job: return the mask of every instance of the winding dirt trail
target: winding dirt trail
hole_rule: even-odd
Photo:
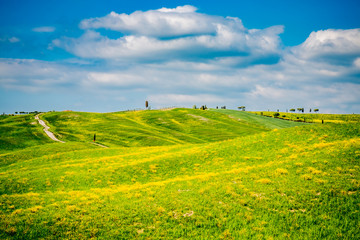
[[[39,119],[39,115],[41,114],[39,114],[35,116],[35,119],[38,120],[39,124],[43,126],[44,127],[44,131],[52,140],[57,141],[62,143],[66,143],[65,142],[58,139],[57,139],[53,133],[49,131],[50,127],[46,125],[46,124],[43,120]],[[95,142],[90,142],[93,144],[104,148],[108,148],[109,147]]]
[[[49,131],[50,127],[46,125],[46,124],[43,120],[39,119],[39,115],[41,114],[39,114],[35,116],[35,119],[38,120],[39,124],[43,126],[45,128],[43,129],[44,131],[52,140],[57,141],[62,143],[66,143],[65,142],[58,139],[57,139],[53,133]]]

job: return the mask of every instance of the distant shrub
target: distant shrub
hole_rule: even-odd
[[[275,114],[274,112],[274,117],[276,118],[280,116],[280,113],[276,112]]]
[[[297,108],[298,111],[304,113],[304,108]]]

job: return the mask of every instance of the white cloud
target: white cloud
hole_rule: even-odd
[[[87,74],[87,78],[82,82],[86,84],[87,85],[93,85],[121,87],[132,87],[139,86],[143,87],[149,84],[150,84],[150,82],[140,75],[132,73],[116,72],[107,73],[101,72],[91,72]]]
[[[264,29],[246,29],[239,18],[215,16],[197,13],[195,7],[186,5],[171,9],[165,8],[143,12],[137,11],[131,14],[118,14],[113,12],[104,17],[83,20],[80,25],[86,31],[80,38],[70,38],[64,37],[53,41],[53,46],[62,48],[79,57],[122,60],[147,61],[173,61],[177,59],[203,59],[228,56],[239,56],[243,64],[249,64],[260,59],[278,57],[282,45],[279,36],[283,31],[283,26],[275,26]],[[122,32],[124,36],[114,39],[102,35],[93,29],[104,28]]]
[[[45,33],[50,33],[55,31],[56,29],[55,27],[51,26],[43,26],[41,27],[37,27],[32,29],[32,31],[36,32]]]
[[[182,38],[173,40],[163,41],[157,39],[144,36],[126,36],[115,40],[104,37],[98,33],[91,31],[87,31],[80,39],[66,39],[53,41],[53,45],[64,48],[68,51],[80,57],[89,58],[118,59],[122,58],[143,59],[163,59],[166,54],[174,53],[177,51],[185,50],[188,48],[193,48],[196,46],[196,42],[191,39]]]
[[[354,62],[354,66],[359,69],[360,69],[360,57],[359,57],[355,59]]]
[[[216,35],[208,35],[190,36],[165,40],[147,36],[138,36],[134,35],[126,36],[116,39],[110,39],[93,31],[88,31],[78,39],[70,38],[55,39],[52,45],[63,48],[79,57],[88,58],[117,59],[152,60],[170,60],[188,58],[210,58],[218,56],[237,55],[246,61],[251,61],[268,56],[278,55],[281,41],[277,35],[282,32],[282,27],[274,27],[262,30],[247,32],[236,32],[225,26],[218,26]]]
[[[330,29],[314,32],[312,32],[305,42],[298,46],[293,48],[292,51],[297,57],[306,60],[312,60],[310,59],[318,60],[320,57],[323,61],[341,63],[346,63],[351,64],[354,59],[360,55],[360,29],[351,29],[347,30],[337,29]]]
[[[360,84],[347,82],[345,69],[332,81],[328,81],[327,77],[321,78],[321,73],[315,73],[317,65],[307,72],[302,73],[295,70],[297,66],[282,62],[272,66],[264,65],[256,65],[238,69],[231,66],[216,64],[222,60],[200,64],[207,67],[198,67],[196,62],[175,61],[164,64],[138,64],[119,70],[119,66],[108,66],[106,70],[97,71],[86,65],[73,65],[34,60],[0,59],[0,87],[6,89],[14,89],[27,92],[45,92],[50,91],[57,92],[61,89],[75,91],[85,91],[94,92],[110,103],[112,98],[121,96],[125,100],[121,103],[129,108],[134,102],[135,93],[137,99],[148,98],[153,108],[171,106],[187,106],[208,104],[207,106],[212,107],[225,105],[234,108],[238,105],[245,105],[249,109],[263,110],[268,108],[284,110],[293,107],[320,108],[322,112],[356,112],[359,108]]]
[[[140,11],[137,11],[131,14],[119,14],[112,12],[104,17],[87,19],[80,22],[80,27],[84,29],[91,29],[104,28],[131,34],[162,37],[171,36],[176,36],[198,34],[210,34],[216,31],[217,24],[234,24],[235,21],[238,28],[243,28],[240,19],[231,18],[227,19],[220,17],[211,16],[203,14],[197,13],[195,7],[186,5],[188,6],[181,6],[173,9],[163,8],[156,10],[152,10],[144,12]]]
[[[197,11],[197,8],[193,6],[189,5],[184,5],[186,6],[179,6],[175,8],[167,8],[163,7],[163,8],[157,10],[157,11],[161,12],[170,13],[168,12],[175,13],[191,13]]]
[[[252,101],[256,102],[260,109],[266,109],[266,105],[272,108],[279,108],[283,110],[295,107],[315,108],[320,108],[322,112],[335,113],[347,112],[345,109],[359,111],[360,103],[359,105],[360,88],[360,84],[346,83],[331,83],[326,86],[314,83],[313,85],[304,85],[298,84],[296,88],[284,88],[277,86],[268,86],[256,85],[254,90],[246,94],[248,101]]]
[[[158,106],[164,107],[165,106],[169,106],[169,103],[179,106],[183,105],[186,106],[192,105],[219,104],[228,103],[229,99],[225,97],[221,97],[216,95],[206,94],[196,94],[192,95],[182,94],[159,94],[155,95],[149,95],[148,97],[149,101],[153,103]]]
[[[43,61],[28,59],[0,59],[0,87],[7,89],[14,89],[22,91],[43,91],[60,87],[67,84],[72,85],[76,84],[76,80],[79,76],[79,71],[62,65],[60,64]]]
[[[20,39],[16,37],[12,37],[7,40],[11,43],[15,43],[20,42]]]
[[[5,38],[0,38],[0,42],[5,42],[16,43],[22,41],[18,38],[16,37],[3,37]]]

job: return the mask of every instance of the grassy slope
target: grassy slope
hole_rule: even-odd
[[[320,123],[323,121],[326,123],[359,123],[360,119],[358,114],[331,114],[309,113],[291,113],[279,112],[280,116],[277,118],[281,119],[295,121],[304,121],[309,122],[316,123]],[[268,116],[273,117],[276,112],[251,112],[258,115]]]
[[[107,239],[117,238],[181,238],[287,238],[294,239],[339,238],[358,239],[360,235],[359,226],[360,186],[359,165],[360,153],[359,124],[314,124],[259,133],[221,142],[165,146],[99,149],[86,149],[86,143],[57,143],[16,151],[1,156],[4,160],[0,168],[0,238],[86,238],[95,237]],[[235,114],[242,119],[249,115],[239,115]],[[56,151],[57,147],[63,148],[61,152]]]
[[[34,120],[34,115],[22,115],[20,116],[0,116],[0,154],[3,153],[10,152],[17,149],[21,149],[42,144],[52,142],[42,131],[42,127],[37,124],[35,118]]]
[[[279,129],[297,126],[301,126],[305,123],[294,122],[281,120],[282,119],[272,118],[266,118],[262,116],[256,115],[252,113],[241,111],[228,110],[218,109],[212,109],[210,110],[226,114],[233,117],[237,119],[241,119],[242,121],[251,122],[265,127],[271,129]]]
[[[96,113],[62,112],[48,113],[42,116],[43,119],[47,120],[54,130],[59,134],[59,138],[66,141],[80,141],[87,142],[92,140],[96,132],[97,141],[108,146],[157,146],[190,143],[203,143],[224,140],[269,130],[263,126],[244,121],[239,121],[221,113],[210,111],[205,111],[189,109],[174,109],[167,111],[145,111],[123,112],[100,114]]]

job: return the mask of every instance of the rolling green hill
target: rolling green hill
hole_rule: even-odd
[[[0,154],[5,152],[9,152],[17,149],[21,149],[46,143],[52,142],[43,132],[41,127],[34,118],[34,115],[22,115],[20,116],[0,116]]]
[[[90,238],[109,239],[321,239],[359,239],[360,177],[359,173],[360,147],[360,124],[355,122],[348,123],[304,124],[258,116],[236,111],[205,111],[185,109],[176,109],[169,111],[149,111],[102,114],[68,112],[64,113],[47,113],[42,116],[67,143],[32,141],[28,146],[0,154],[0,239],[86,239]],[[111,148],[103,148],[90,144],[91,136],[95,130],[102,142]],[[153,130],[157,139],[155,143],[145,139]],[[27,132],[29,125],[20,125],[19,131]],[[25,141],[20,135],[12,135],[18,142]]]
[[[108,146],[123,146],[127,147],[140,146],[158,146],[191,143],[205,143],[229,139],[270,130],[266,125],[255,123],[250,119],[245,121],[241,121],[231,116],[219,112],[188,109],[173,109],[164,111],[139,111],[121,112],[101,114],[97,113],[69,112],[61,112],[47,113],[41,116],[45,119],[58,135],[61,140],[68,141],[76,141],[87,142],[93,139],[94,134],[96,134],[97,141]]]
[[[269,118],[262,116],[256,115],[252,113],[242,111],[238,111],[222,109],[210,109],[213,111],[219,112],[227,115],[239,120],[249,122],[271,129],[279,129],[297,126],[301,126],[305,124],[300,122],[286,121],[276,118]],[[272,116],[274,115],[270,115],[268,116]]]

